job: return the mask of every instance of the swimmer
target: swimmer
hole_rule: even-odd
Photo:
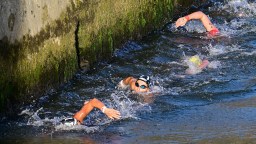
[[[219,30],[213,25],[209,19],[203,12],[199,11],[195,12],[185,16],[178,19],[175,24],[177,29],[178,27],[183,26],[187,23],[187,22],[194,19],[198,19],[201,20],[201,21],[205,28],[208,33],[212,36],[214,36],[218,34],[219,32]]]
[[[195,55],[191,57],[186,61],[189,67],[186,71],[187,74],[195,74],[200,72],[204,69],[209,65],[209,61],[206,59],[201,60],[203,59],[199,59],[201,58],[197,55]]]
[[[149,76],[145,76],[143,75],[138,78],[139,79],[129,76],[131,77],[128,77],[120,81],[118,85],[118,88],[122,89],[126,89],[128,88],[132,90],[133,92],[138,93],[150,92],[150,80]]]
[[[153,86],[151,85],[150,78],[149,76],[145,76],[143,75],[138,78],[135,78],[131,76],[124,79],[120,81],[118,85],[117,86],[118,89],[122,89],[123,90],[127,89],[132,91],[132,93],[140,94],[138,98],[144,102],[149,103],[153,103],[153,102],[155,98],[154,96],[158,95],[162,90],[160,86],[153,85]],[[157,81],[156,83],[158,83]]]
[[[83,124],[83,121],[86,116],[95,108],[97,108],[101,110],[105,115],[111,119],[121,119],[120,112],[116,110],[111,108],[107,108],[102,102],[95,98],[92,99],[92,100],[84,102],[84,106],[82,107],[80,111],[76,112],[73,118],[69,118],[62,120],[62,123],[65,125],[70,126],[75,125],[79,125]]]

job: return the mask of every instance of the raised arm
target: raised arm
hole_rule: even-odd
[[[131,85],[131,83],[136,81],[136,79],[132,77],[128,77],[124,79],[123,82],[125,85]]]
[[[128,77],[124,79],[119,82],[118,87],[118,88],[123,89],[125,89],[132,85],[132,81],[133,82],[135,83],[136,79],[132,77]]]
[[[209,19],[203,12],[199,11],[192,13],[184,17],[179,18],[176,22],[176,24],[175,22],[177,28],[181,26],[184,26],[188,21],[193,19],[197,19],[201,21],[205,28],[208,32],[213,30],[217,30],[217,28],[213,25]]]
[[[119,119],[120,117],[120,112],[114,109],[107,108],[102,102],[95,98],[91,100],[90,101],[85,103],[83,107],[82,107],[80,111],[77,112],[74,116],[75,119],[79,121],[79,123],[82,123],[84,118],[91,112],[93,108],[97,108],[99,109],[110,118],[113,119]]]

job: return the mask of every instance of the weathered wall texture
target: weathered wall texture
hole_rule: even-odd
[[[167,22],[172,17],[174,7],[181,2],[191,4],[192,0],[159,0],[68,0],[1,0],[0,7],[0,81],[0,108],[3,110],[7,105],[10,109],[14,103],[19,104],[25,102],[41,95],[48,89],[58,86],[62,83],[70,79],[79,68],[83,69],[99,60],[111,58],[113,50],[129,39],[138,38]]]
[[[36,97],[44,92],[48,89],[57,86],[72,77],[77,69],[77,58],[75,46],[75,39],[76,21],[70,19],[66,16],[67,8],[71,6],[72,1],[66,0],[6,0],[2,0],[0,4],[0,55],[0,106],[1,110],[6,107],[10,108],[6,112],[12,112],[13,108],[22,102],[28,101]]]
[[[65,11],[67,6],[70,5],[70,1],[66,0],[1,0],[0,8],[0,16],[1,20],[0,23],[1,27],[0,28],[0,39],[1,39],[6,36],[13,43],[15,39],[20,40],[23,36],[25,34],[29,34],[32,36],[34,36],[41,31],[43,27],[60,17],[60,14],[64,11]]]

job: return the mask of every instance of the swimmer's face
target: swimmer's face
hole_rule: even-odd
[[[146,82],[145,82],[141,80],[137,80],[135,84],[136,88],[136,90],[134,91],[139,92],[148,92],[149,91],[149,87]]]

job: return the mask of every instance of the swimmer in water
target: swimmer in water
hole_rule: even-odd
[[[107,108],[102,102],[95,98],[92,99],[92,100],[84,102],[84,106],[82,107],[80,111],[76,112],[73,118],[68,118],[61,121],[64,125],[70,126],[75,125],[79,125],[83,124],[83,121],[86,116],[95,108],[100,109],[105,115],[111,119],[121,119],[120,112],[116,110],[111,108]]]
[[[131,77],[128,77],[120,81],[118,85],[118,88],[122,89],[126,89],[128,88],[134,92],[137,93],[141,93],[150,92],[150,80],[149,76],[145,76],[143,75],[138,78],[139,79],[129,76]]]
[[[186,71],[187,74],[195,74],[199,73],[209,65],[209,61],[206,59],[201,60],[203,59],[199,59],[201,58],[197,55],[195,55],[191,57],[186,60],[187,63],[189,67]]]
[[[178,27],[183,26],[189,21],[195,19],[199,19],[202,23],[204,26],[206,30],[211,36],[215,36],[215,35],[219,34],[219,30],[213,25],[209,19],[203,12],[199,11],[195,12],[185,16],[178,19],[175,24],[177,29]]]
[[[127,89],[132,91],[132,93],[134,93],[139,94],[139,98],[142,98],[143,102],[150,103],[152,103],[153,102],[155,98],[154,96],[159,94],[162,90],[159,86],[153,85],[152,87],[150,80],[150,78],[151,77],[142,75],[138,78],[135,78],[131,76],[124,79],[120,81],[118,85],[117,86],[118,89],[126,90]]]

